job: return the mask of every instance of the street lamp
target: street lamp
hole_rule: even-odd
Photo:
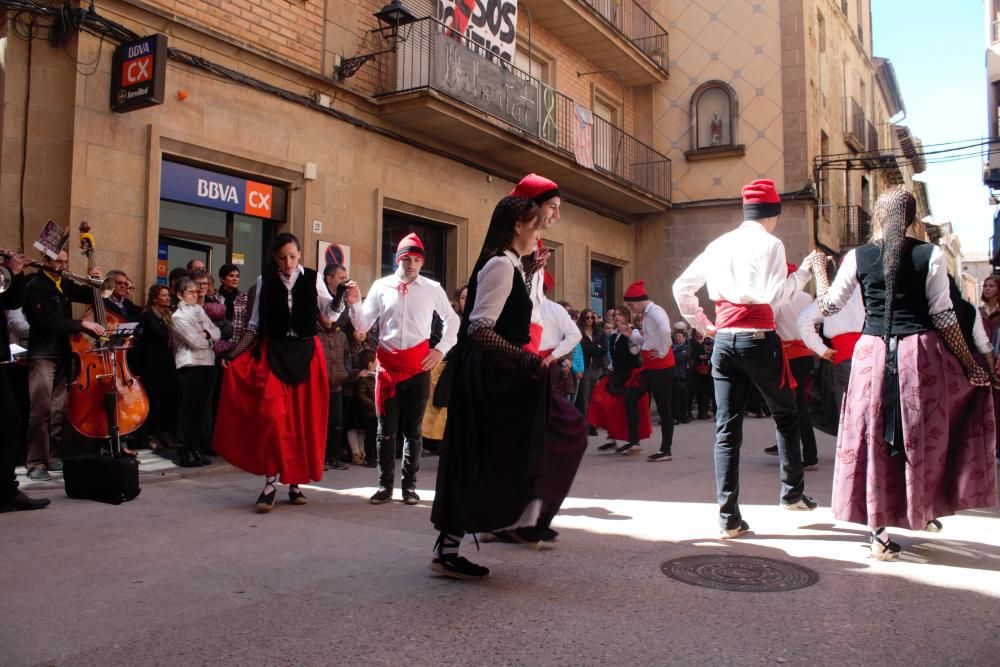
[[[383,54],[396,52],[398,45],[406,41],[409,36],[409,30],[401,32],[400,28],[410,25],[418,19],[414,13],[399,0],[393,0],[374,13],[380,26],[369,32],[378,33],[383,40],[388,43],[390,48],[372,53],[364,54],[343,60],[337,68],[337,78],[341,81],[352,76],[367,62]]]

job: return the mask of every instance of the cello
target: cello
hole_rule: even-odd
[[[88,314],[108,332],[106,336],[96,341],[84,333],[73,334],[70,345],[77,362],[78,373],[69,388],[66,413],[68,420],[75,430],[90,439],[110,439],[115,449],[120,449],[119,437],[134,432],[143,424],[149,412],[149,399],[139,379],[133,375],[126,361],[126,352],[131,343],[131,335],[117,335],[113,332],[125,321],[113,313],[106,313],[103,299],[105,295],[100,287],[93,287],[93,310]],[[95,240],[85,220],[79,227],[81,235],[81,251],[88,259],[88,274],[94,270]]]

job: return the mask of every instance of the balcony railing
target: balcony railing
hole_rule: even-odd
[[[867,121],[867,132],[866,153],[862,156],[862,160],[865,166],[873,169],[879,167],[882,160],[880,152],[877,126],[870,121]]]
[[[400,44],[397,51],[379,56],[377,96],[381,97],[425,90],[433,90],[504,123],[510,132],[540,141],[551,150],[575,161],[574,131],[578,124],[573,100],[473,42],[455,33],[435,19],[425,18],[414,22],[408,41]],[[596,115],[589,138],[596,172],[667,202],[671,194],[671,162],[667,157]]]
[[[864,113],[861,107],[853,97],[849,97],[845,99],[845,117],[844,140],[854,151],[860,152],[866,150],[866,121]]]
[[[867,243],[871,233],[870,215],[859,205],[841,206],[841,211],[843,226],[841,249],[856,247]]]
[[[609,23],[664,70],[668,70],[668,32],[653,17],[634,0],[578,0],[591,7],[602,19]]]

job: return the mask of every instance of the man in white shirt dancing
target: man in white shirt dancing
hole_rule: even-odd
[[[743,414],[752,383],[757,388],[770,409],[777,426],[781,476],[780,506],[792,510],[813,510],[817,502],[805,495],[797,411],[790,373],[786,373],[780,339],[776,333],[773,309],[787,302],[809,282],[811,268],[819,253],[810,253],[796,272],[788,274],[783,243],[773,235],[781,208],[780,199],[772,180],[758,179],[743,188],[744,223],[710,243],[674,283],[673,291],[681,313],[699,332],[716,334],[711,366],[717,401],[715,455],[716,480],[722,538],[736,538],[750,531],[739,510],[739,455],[743,437],[742,430]],[[707,283],[708,295],[716,304],[716,321],[713,325],[700,306],[696,292]]]
[[[382,504],[391,500],[394,483],[395,438],[400,429],[404,437],[402,472],[403,503],[416,505],[420,499],[415,490],[422,446],[422,420],[429,394],[430,372],[456,342],[460,322],[440,284],[420,275],[424,260],[424,245],[414,233],[399,241],[396,254],[397,272],[374,282],[363,304],[358,286],[352,281],[347,284],[346,296],[351,321],[356,331],[366,332],[377,320],[379,345],[377,349],[376,402],[379,488],[369,501],[373,504]],[[429,343],[434,312],[444,321],[441,339],[433,350]]]
[[[672,457],[672,442],[674,427],[671,403],[671,398],[675,364],[670,337],[670,322],[663,308],[652,302],[646,292],[644,281],[639,280],[629,286],[624,294],[624,300],[633,313],[642,315],[641,333],[633,333],[631,343],[641,349],[642,366],[628,383],[637,385],[626,390],[625,404],[629,433],[629,442],[616,449],[617,453],[630,454],[639,449],[639,401],[647,392],[651,394],[656,404],[661,426],[661,443],[659,451],[647,457],[648,462],[670,461]]]

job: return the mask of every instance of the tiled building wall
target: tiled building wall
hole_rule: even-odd
[[[673,160],[673,202],[681,202],[738,196],[742,185],[753,178],[772,177],[782,189],[784,185],[781,64],[782,48],[779,30],[779,0],[752,1],[748,0],[656,0],[653,14],[664,20],[670,36],[670,79],[653,89],[653,128],[654,146]],[[690,129],[690,106],[692,94],[700,85],[712,80],[720,80],[732,86],[737,96],[740,112],[736,133],[737,142],[746,145],[746,155],[688,162],[683,153],[693,147]]]

